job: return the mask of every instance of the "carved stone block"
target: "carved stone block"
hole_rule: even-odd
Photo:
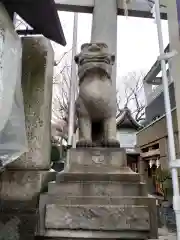
[[[50,41],[43,37],[24,37],[22,40],[23,49],[22,62],[22,86],[25,112],[26,128],[28,143],[29,151],[21,156],[21,157],[8,166],[9,169],[40,169],[44,170],[50,168],[51,132],[50,121],[51,123],[51,112],[52,92],[53,70],[53,61],[54,53]]]
[[[1,174],[1,185],[0,192],[1,200],[6,201],[30,201],[35,198],[38,197],[43,187],[47,185],[48,181],[52,181],[55,176],[52,172],[42,171],[6,171]]]
[[[48,193],[51,194],[58,196],[88,196],[138,196],[140,195],[145,196],[146,194],[145,184],[143,183],[132,183],[113,181],[101,181],[103,182],[95,181],[80,181],[78,182],[61,182],[60,184],[54,183],[49,183],[48,189]]]
[[[80,149],[71,149],[69,152],[70,159],[69,162],[69,172],[82,172],[86,173],[91,172],[101,172],[105,173],[112,172],[116,173],[120,172],[120,168],[122,168],[126,166],[126,154],[124,150],[124,149],[103,148],[87,148],[86,150],[82,149],[78,148]]]
[[[80,148],[76,149],[71,149],[69,153],[69,167],[64,172],[57,175],[56,182],[49,183],[48,188],[48,193],[41,196],[40,201],[40,224],[39,235],[43,236],[76,239],[74,238],[101,239],[147,239],[150,237],[157,237],[157,221],[156,204],[155,199],[147,194],[145,184],[140,182],[140,175],[131,171],[126,165],[126,155],[124,149],[87,148],[85,149]]]
[[[52,204],[46,205],[46,219],[45,224],[46,228],[51,229],[74,229],[79,230],[77,229],[86,230],[104,230],[108,231],[117,230],[115,231],[122,230],[129,230],[127,229],[136,230],[148,230],[150,225],[149,222],[149,216],[148,209],[143,206],[125,206],[127,205],[119,206],[87,206],[89,205],[83,206],[64,206]]]

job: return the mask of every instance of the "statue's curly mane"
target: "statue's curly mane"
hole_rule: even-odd
[[[81,53],[75,56],[75,61],[78,65],[79,84],[80,82],[81,84],[88,70],[88,72],[93,72],[94,69],[99,69],[99,71],[105,75],[107,75],[108,78],[111,78],[112,65],[113,65],[115,60],[115,56],[111,54],[109,54],[107,45],[103,43],[90,43],[86,44],[83,44],[81,48]]]

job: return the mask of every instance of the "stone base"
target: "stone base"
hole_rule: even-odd
[[[36,227],[38,220],[38,215],[34,208],[34,213],[33,211],[29,212],[23,212],[25,213],[19,212],[4,213],[2,214],[1,212],[0,223],[0,239],[4,239],[8,240],[12,239],[23,240],[34,240],[35,236],[34,235],[36,228]]]
[[[50,182],[48,186],[48,193],[42,194],[40,198],[40,214],[39,227],[37,235],[40,236],[55,238],[77,238],[100,239],[104,238],[111,239],[137,239],[157,238],[157,220],[155,199],[147,194],[145,184],[140,182],[140,178],[139,174],[132,172],[129,168],[125,166],[126,156],[123,150],[106,149],[90,150],[89,154],[86,150],[70,150],[69,171],[57,175],[56,182]],[[94,161],[95,157],[97,161]]]
[[[19,171],[7,170],[1,174],[0,199],[0,240],[3,239],[34,240],[34,237],[38,221],[38,213],[37,209],[38,205],[40,192],[42,192],[47,185],[49,181],[55,180],[55,172],[39,171]]]

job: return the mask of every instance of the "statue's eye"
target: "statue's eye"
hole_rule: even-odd
[[[101,48],[106,48],[107,47],[105,43],[97,43],[96,45]]]
[[[108,47],[106,43],[100,43],[100,47],[107,48]]]
[[[80,57],[76,56],[74,58],[76,64],[80,63],[79,62],[79,58]]]
[[[81,46],[81,50],[82,50],[89,47],[91,45],[88,43],[86,43]]]
[[[111,60],[114,64],[115,59],[115,55],[112,55],[111,58]]]

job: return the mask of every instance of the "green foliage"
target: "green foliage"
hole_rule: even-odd
[[[156,179],[159,183],[163,183],[164,182],[168,179],[171,178],[171,174],[169,170],[162,170],[161,168],[157,168],[156,171]]]
[[[163,189],[165,199],[170,198],[172,197],[173,193],[172,181],[171,174],[169,170],[163,170],[160,168],[159,167],[156,171],[156,181],[162,184],[162,191]]]

